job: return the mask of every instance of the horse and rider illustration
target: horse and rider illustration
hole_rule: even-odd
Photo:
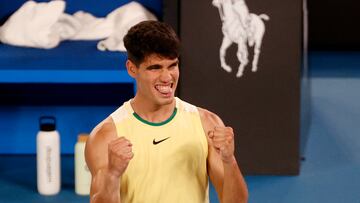
[[[265,32],[265,26],[264,21],[268,21],[270,19],[268,15],[264,14],[257,15],[253,13],[250,13],[248,8],[244,0],[213,0],[212,5],[218,8],[220,16],[222,23],[222,28],[223,38],[222,43],[220,49],[220,57],[221,67],[226,71],[231,73],[232,69],[225,61],[226,51],[233,43],[236,43],[238,47],[237,53],[237,57],[240,63],[236,76],[237,77],[241,77],[243,74],[245,66],[249,63],[248,56],[248,47],[254,47],[254,54],[252,64],[252,72],[256,72],[258,69],[258,64],[259,56],[261,51],[261,47],[263,36]]]

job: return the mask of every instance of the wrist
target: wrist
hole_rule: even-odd
[[[237,163],[236,159],[234,155],[232,155],[228,157],[222,159],[223,164],[226,165],[230,165],[237,164]]]
[[[106,186],[105,186],[110,193],[117,191],[119,191],[120,187],[120,183],[121,175],[108,169],[105,173],[107,174],[105,174],[106,184],[107,182]]]
[[[110,168],[108,168],[106,173],[110,180],[118,180],[121,176],[122,174],[115,170],[113,170]]]

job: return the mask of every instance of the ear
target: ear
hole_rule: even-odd
[[[128,74],[133,78],[136,78],[137,74],[137,68],[136,66],[132,61],[128,60],[126,62],[126,66]]]

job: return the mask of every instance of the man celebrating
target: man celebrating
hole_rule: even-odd
[[[248,193],[246,185],[234,156],[234,134],[231,127],[226,127],[218,116],[211,112],[194,106],[174,96],[179,77],[179,40],[172,28],[165,23],[154,21],[144,21],[132,27],[124,38],[124,42],[128,55],[126,65],[129,75],[136,80],[137,90],[135,97],[125,103],[97,126],[92,132],[86,146],[85,154],[87,163],[92,175],[92,179],[90,199],[91,203],[126,203],[130,202],[163,203],[200,203],[209,202],[208,189],[208,181],[209,177],[215,187],[220,201],[224,203],[237,202],[247,202]]]

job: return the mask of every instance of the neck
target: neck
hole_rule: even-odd
[[[141,118],[147,121],[157,123],[162,122],[168,119],[173,113],[176,105],[176,102],[175,97],[172,102],[168,104],[158,104],[150,102],[145,98],[139,97],[137,94],[131,102],[130,102],[133,109]]]

